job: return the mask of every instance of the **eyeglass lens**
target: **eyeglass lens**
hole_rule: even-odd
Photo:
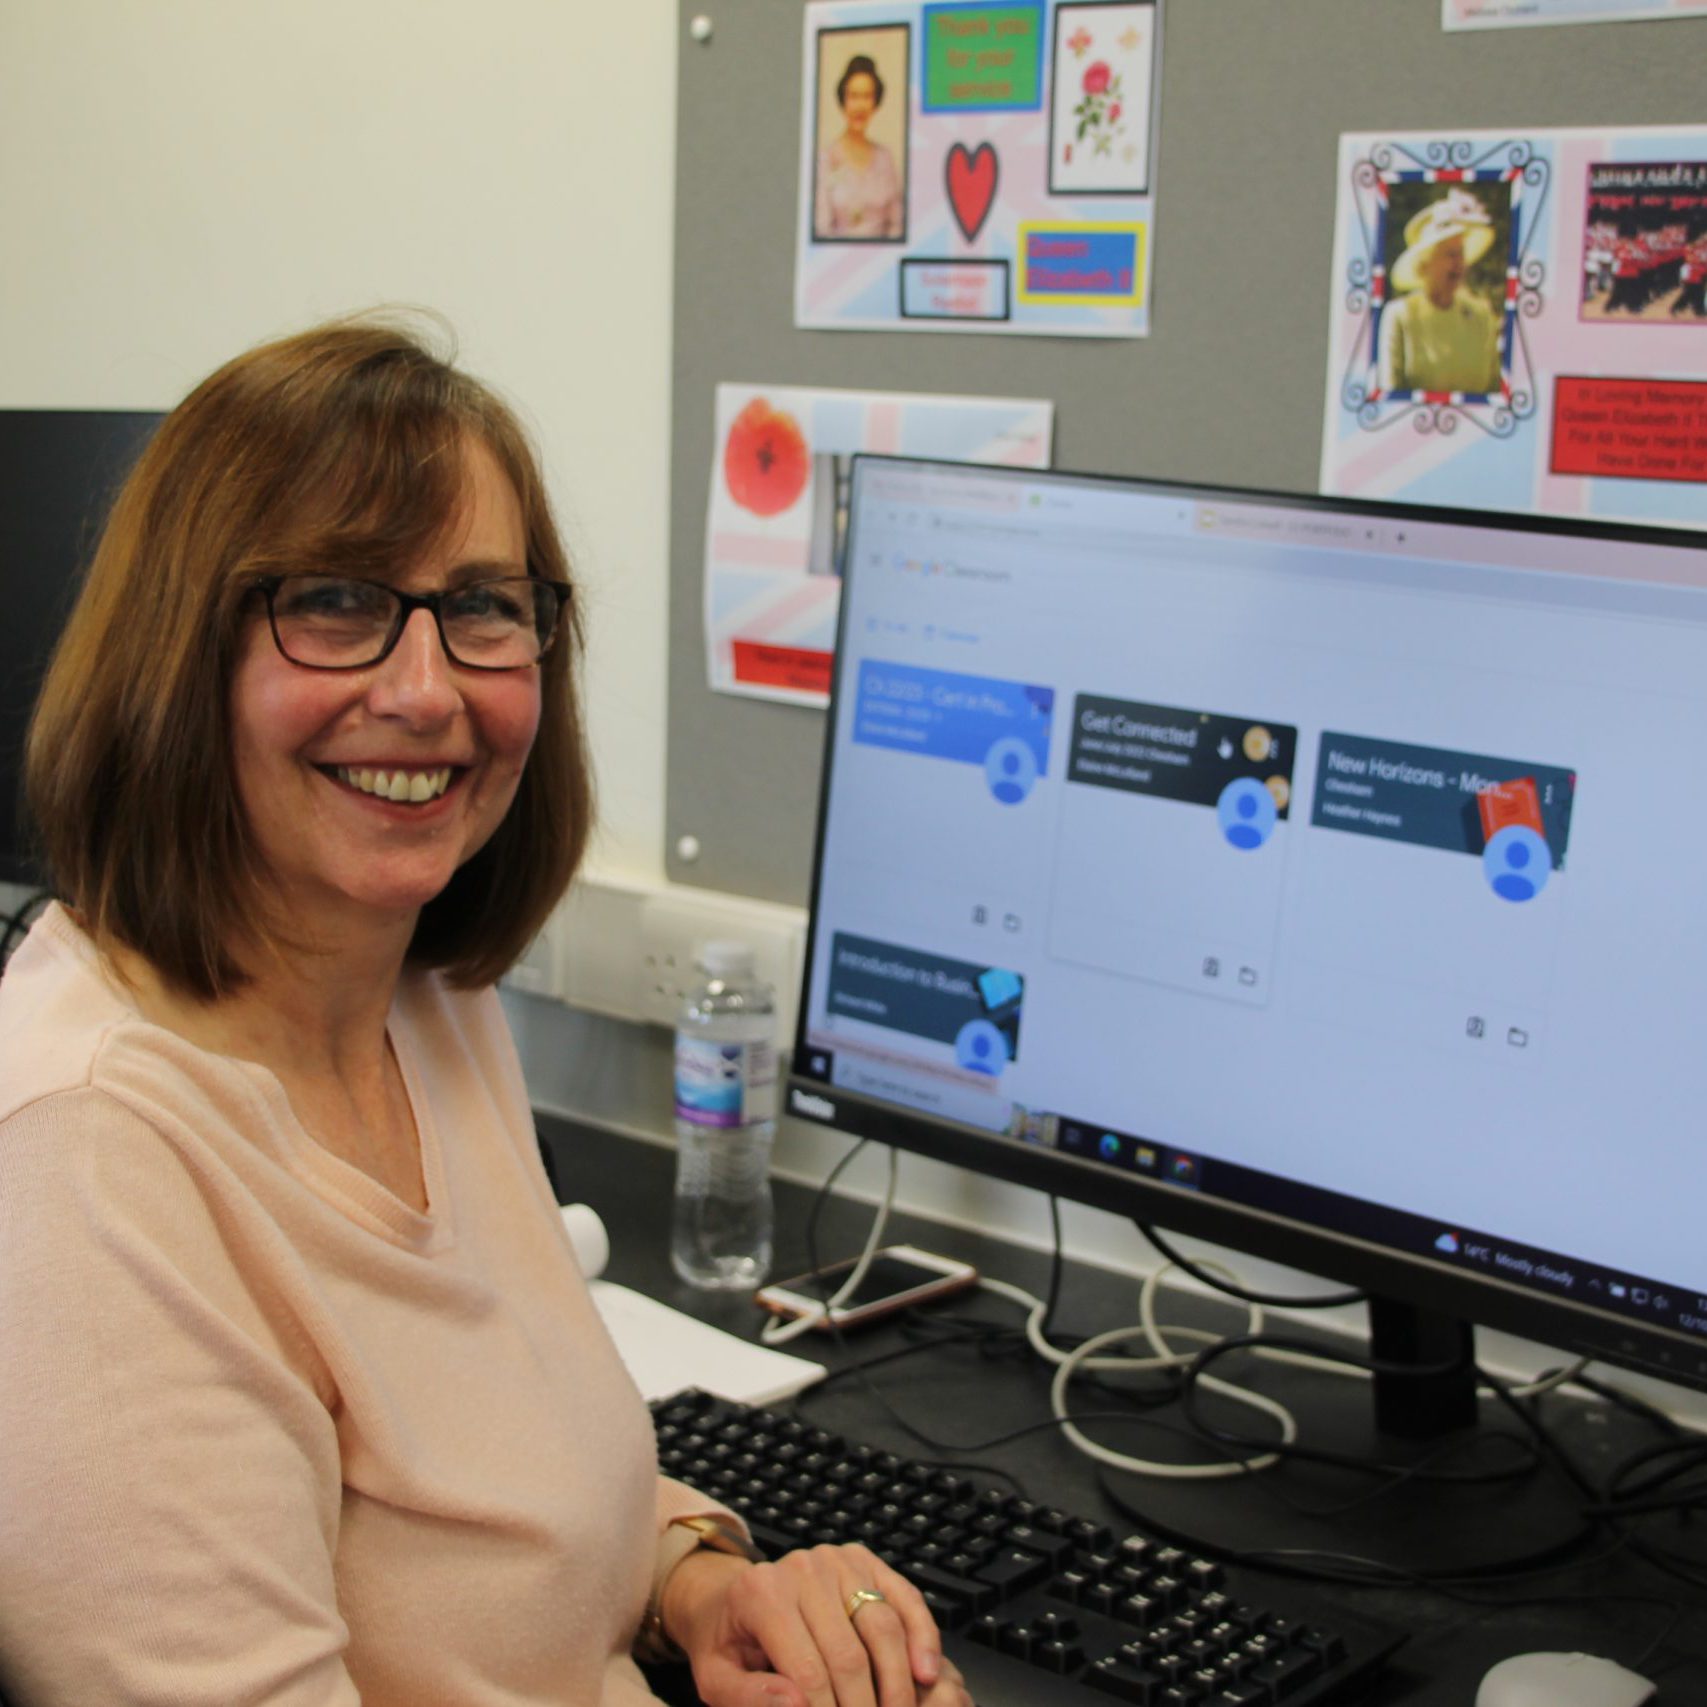
[[[391,642],[403,608],[397,591],[382,583],[339,577],[296,575],[280,578],[271,599],[273,626],[281,651],[292,661],[315,667],[350,668],[378,661]],[[557,622],[559,601],[551,584],[529,578],[507,578],[475,582],[445,591],[438,598],[439,625],[446,648],[454,662],[481,668],[516,668],[537,662],[549,644]]]

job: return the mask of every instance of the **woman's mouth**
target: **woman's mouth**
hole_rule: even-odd
[[[322,767],[326,774],[362,794],[392,803],[423,804],[441,798],[459,772],[455,767],[420,768],[400,767],[377,768],[338,765]]]

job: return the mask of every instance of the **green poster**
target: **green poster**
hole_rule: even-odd
[[[1035,110],[1042,106],[1042,36],[1045,10],[1039,0],[1028,3],[998,5],[964,4],[925,5],[923,12],[924,46],[923,110],[927,112]]]

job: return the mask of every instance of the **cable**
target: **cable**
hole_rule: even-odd
[[[1151,1225],[1134,1218],[1133,1224],[1144,1238],[1172,1265],[1205,1285],[1247,1304],[1293,1309],[1325,1309],[1366,1303],[1369,1295],[1359,1289],[1313,1297],[1263,1293],[1248,1289],[1233,1280],[1228,1271],[1221,1269],[1221,1279],[1212,1271],[1220,1265],[1200,1265],[1182,1254]]]
[[[814,1310],[792,1319],[772,1318],[761,1327],[761,1342],[772,1347],[790,1342],[828,1319],[835,1325],[831,1312],[857,1292],[878,1249],[892,1209],[898,1180],[898,1153],[891,1147],[889,1151],[888,1181],[886,1191],[861,1252],[845,1281]],[[816,1221],[821,1204],[840,1175],[868,1141],[862,1138],[843,1156],[821,1186],[809,1213],[806,1231],[812,1279],[823,1279],[816,1257]]]

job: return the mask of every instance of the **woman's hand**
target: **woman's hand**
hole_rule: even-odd
[[[754,1565],[709,1551],[692,1553],[670,1574],[661,1606],[665,1628],[690,1658],[696,1688],[707,1707],[972,1707],[957,1670],[942,1658],[940,1637],[924,1600],[913,1586],[863,1546],[821,1546],[792,1553],[773,1563]],[[862,1590],[881,1599],[855,1598]]]

